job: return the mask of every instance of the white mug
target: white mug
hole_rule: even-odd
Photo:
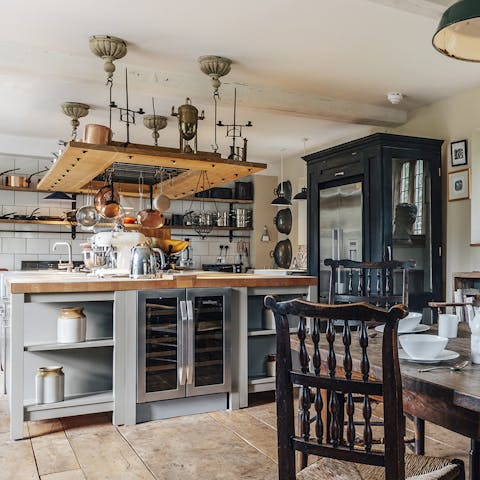
[[[438,335],[442,337],[451,338],[456,338],[457,336],[458,324],[459,320],[456,314],[439,314],[438,329]]]

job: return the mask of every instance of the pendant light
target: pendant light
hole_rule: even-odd
[[[432,42],[434,48],[444,55],[457,59],[475,62],[480,62],[480,2],[477,0],[460,0],[448,8],[442,16],[436,32],[433,37]]]
[[[307,188],[308,187],[302,187],[301,191],[294,196],[293,199],[294,200],[307,200],[308,193]],[[304,158],[306,155],[306,143],[308,140],[308,138],[303,138],[304,154]]]
[[[283,164],[284,159],[283,158],[283,152],[286,150],[282,148],[281,153],[281,177],[280,188],[278,192],[277,193],[277,198],[276,198],[271,202],[271,206],[272,205],[280,206],[291,205],[291,201],[289,200],[285,197],[284,186]]]

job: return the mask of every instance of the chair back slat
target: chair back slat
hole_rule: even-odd
[[[396,304],[403,304],[408,306],[408,271],[415,268],[415,261],[398,261],[394,260],[381,262],[360,262],[349,260],[340,260],[326,259],[323,263],[331,268],[328,302],[332,304],[341,303],[354,303],[364,301],[387,309]]]
[[[322,305],[299,299],[277,303],[273,297],[265,297],[265,306],[274,312],[276,325],[277,337],[277,421],[279,472],[279,480],[293,480],[295,476],[295,451],[385,467],[387,478],[404,479],[404,454],[400,370],[397,353],[397,321],[407,315],[404,306],[396,305],[388,311],[370,304]],[[386,324],[382,350],[383,374],[382,383],[370,377],[369,342],[367,323],[371,321]],[[371,396],[383,396],[385,405],[385,434],[385,452],[373,452]],[[289,323],[288,317],[294,315],[299,318],[298,328],[299,370],[292,370]],[[293,385],[300,385],[299,427],[295,433]],[[363,428],[356,427],[354,394],[363,395],[363,403],[360,414],[363,418]],[[354,378],[354,352],[359,361],[360,378]],[[310,428],[310,412],[313,400],[316,417],[314,428]],[[360,333],[352,332],[350,325],[354,320],[360,323]],[[337,335],[335,321],[343,323],[343,330]],[[321,351],[325,351],[326,359],[322,364]],[[359,292],[354,286],[352,291]]]

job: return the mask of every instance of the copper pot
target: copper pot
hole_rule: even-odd
[[[120,199],[117,191],[114,191],[113,182],[112,184],[103,186],[95,195],[94,198],[94,204],[95,208],[99,214],[105,218],[113,218],[117,217],[120,212]]]
[[[93,144],[102,145],[106,145],[110,143],[112,136],[112,132],[110,128],[102,125],[94,124],[89,124],[85,126],[84,135],[84,142]]]

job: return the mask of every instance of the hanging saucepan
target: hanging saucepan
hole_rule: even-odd
[[[286,208],[278,211],[277,215],[274,217],[273,222],[276,226],[279,232],[287,235],[291,232],[292,224],[292,214],[290,208]]]
[[[148,228],[161,228],[164,224],[165,219],[161,212],[153,208],[152,199],[153,193],[151,184],[149,191],[150,199],[150,208],[139,211],[137,217],[139,222],[143,227]]]
[[[164,180],[163,175],[163,171],[161,171],[160,174],[160,193],[156,195],[153,199],[153,208],[160,211],[160,212],[164,212],[170,208],[170,198],[167,196],[163,194],[163,182]]]
[[[284,181],[277,186],[274,190],[274,195],[278,197],[279,197],[281,192],[282,192],[282,185],[283,187],[283,197],[290,201],[292,197],[292,186],[291,182],[289,180],[285,181]]]
[[[29,188],[31,184],[32,177],[49,170],[46,168],[29,175],[30,176],[16,175],[7,175],[4,180],[4,183],[6,186],[18,188]],[[1,173],[0,176],[6,173],[16,171],[21,168],[12,169]]]
[[[120,200],[119,196],[117,192],[114,188],[113,181],[112,183],[103,187],[95,193],[94,201],[94,205],[96,210],[102,217],[107,218],[115,218],[120,212]]]
[[[6,186],[12,186],[7,183],[7,179],[8,179],[14,176],[6,176],[4,177],[5,174],[16,171],[20,170],[20,168],[13,168],[15,169],[11,169],[1,172],[0,171],[0,176],[2,179],[2,184]]]
[[[290,240],[286,239],[281,241],[277,243],[274,249],[271,253],[271,255],[274,259],[275,262],[278,267],[288,269],[290,266],[292,259],[292,245]]]

